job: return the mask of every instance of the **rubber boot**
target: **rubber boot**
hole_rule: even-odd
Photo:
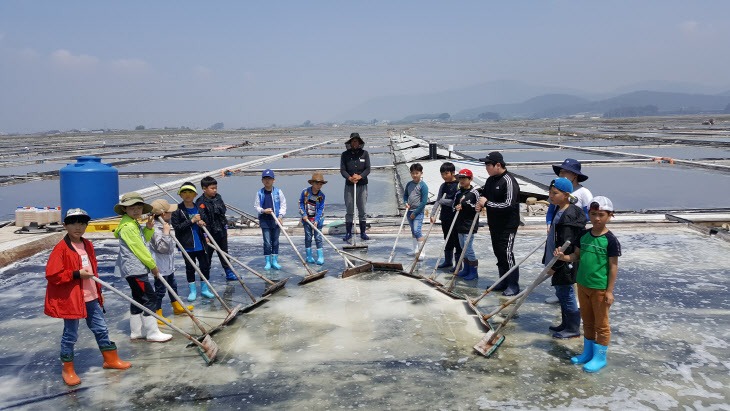
[[[457,277],[464,277],[468,275],[470,271],[469,266],[469,260],[466,258],[463,259],[461,271],[457,272]]]
[[[425,258],[425,249],[423,249],[420,254],[418,258],[418,261],[423,261]],[[424,241],[417,241],[417,246],[416,253],[423,245],[424,247]]]
[[[566,318],[565,314],[564,314],[561,309],[561,322],[558,326],[553,325],[549,326],[549,330],[553,332],[559,332],[564,330],[566,326]]]
[[[557,332],[553,334],[553,338],[565,339],[576,338],[580,337],[580,322],[581,320],[580,311],[576,310],[577,311],[566,313],[566,322],[565,329],[561,331]]]
[[[193,301],[197,298],[196,283],[194,282],[190,283],[189,282],[189,286],[190,292],[187,298],[188,302]]]
[[[520,291],[518,282],[519,280],[519,272],[517,269],[511,273],[502,283],[506,283],[506,288],[502,295],[505,296],[512,296],[517,295]]]
[[[266,264],[264,268],[266,270],[270,270],[271,268],[271,259],[270,255],[266,255],[265,258]]]
[[[172,335],[163,333],[159,329],[155,318],[151,316],[146,316],[142,315],[142,326],[146,336],[146,340],[149,342],[164,342],[168,341],[172,339]]]
[[[363,220],[359,222],[360,230],[360,236],[362,240],[370,240],[370,238],[366,233],[367,226],[366,221]]]
[[[409,256],[415,256],[418,248],[418,244],[417,239],[413,238],[412,239],[412,251],[407,252],[406,255]]]
[[[444,257],[444,261],[436,267],[438,268],[436,269],[448,269],[453,268],[453,263],[454,265],[453,258],[453,254],[450,252],[446,252]]]
[[[281,270],[282,268],[282,267],[278,262],[278,256],[277,254],[273,254],[272,256],[271,263],[272,267],[277,270]]]
[[[176,301],[172,301],[171,304],[175,315],[185,314],[185,311],[180,303]],[[188,305],[187,307],[188,311],[193,311],[194,307],[193,305]]]
[[[307,248],[306,250],[305,248],[306,254],[306,262],[309,263],[314,263],[315,261],[312,255],[312,251],[311,248]]]
[[[324,262],[323,249],[317,249],[317,257],[316,264],[320,265],[324,264]]]
[[[74,368],[73,361],[69,361],[67,362],[63,362],[62,377],[65,383],[69,386],[73,386],[77,385],[81,383],[80,379],[75,372]]]
[[[203,282],[202,284],[201,282],[201,295],[206,298],[213,299],[211,298],[215,298],[215,294],[211,293],[207,283]]]
[[[168,321],[170,320],[168,319],[162,315],[162,310],[161,308],[156,311],[156,314]],[[158,319],[157,321],[159,325],[167,325],[165,322],[161,321]]]
[[[593,357],[593,350],[595,342],[584,337],[584,348],[583,352],[579,356],[575,356],[570,359],[573,364],[584,364],[590,361]]]
[[[353,223],[351,222],[347,223],[346,224],[346,234],[344,238],[343,236],[343,240],[344,242],[348,242],[352,239],[352,235]]]
[[[237,281],[237,278],[235,274],[231,268],[226,268],[225,270],[226,276],[226,280],[229,281]]]
[[[130,316],[130,340],[134,341],[135,340],[144,339],[145,335],[143,332],[141,314],[134,314]]]
[[[126,369],[131,367],[131,362],[122,361],[118,356],[116,347],[112,350],[101,351],[104,359],[103,364],[103,368],[118,369]]]
[[[583,366],[583,370],[589,372],[595,372],[606,366],[607,362],[606,356],[607,352],[607,347],[594,342],[593,347],[593,358],[587,363]]]
[[[469,269],[469,271],[467,275],[463,277],[463,280],[468,281],[474,280],[478,279],[478,260],[474,260],[476,261],[469,261],[468,265]]]

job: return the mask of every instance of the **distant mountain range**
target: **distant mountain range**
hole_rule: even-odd
[[[613,93],[593,94],[573,89],[533,86],[516,81],[495,81],[470,87],[420,95],[378,97],[365,102],[337,116],[336,121],[353,120],[369,120],[373,119],[397,121],[406,118],[411,119],[414,113],[450,113],[452,120],[459,121],[475,120],[482,112],[498,113],[501,118],[554,118],[579,114],[602,115],[608,111],[631,107],[655,106],[659,114],[714,112],[722,113],[730,102],[730,90],[716,94],[707,86],[678,82],[652,81],[633,84],[617,90]],[[646,87],[637,91],[626,91],[626,87]]]

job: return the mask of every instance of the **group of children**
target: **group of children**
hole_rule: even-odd
[[[566,159],[561,165],[552,167],[558,177],[551,182],[549,192],[550,204],[546,218],[548,231],[543,262],[546,266],[554,256],[558,259],[549,271],[552,284],[561,307],[561,324],[549,327],[556,339],[579,338],[582,318],[584,333],[584,352],[570,360],[576,364],[584,364],[583,369],[593,373],[606,365],[606,352],[610,339],[608,311],[614,300],[613,292],[621,248],[615,236],[606,226],[614,211],[612,202],[604,196],[593,197],[590,191],[579,183],[589,178],[581,172],[581,164],[575,159]],[[455,165],[446,161],[440,168],[442,182],[431,213],[430,223],[435,223],[436,211],[440,208],[440,218],[444,239],[444,261],[437,268],[452,269],[465,246],[463,268],[456,275],[466,280],[478,279],[478,260],[473,249],[473,236],[478,230],[480,191],[471,185],[473,174],[467,168],[456,173]],[[406,186],[404,196],[416,253],[422,246],[421,224],[429,188],[422,180],[423,166],[415,162],[410,168],[412,180]],[[569,247],[561,252],[560,247],[567,241],[571,241]],[[579,309],[574,288],[576,282],[578,293]],[[592,223],[590,230],[585,228],[588,221]]]
[[[570,360],[592,373],[606,365],[606,352],[610,339],[608,311],[614,300],[613,291],[617,273],[617,260],[621,254],[620,243],[605,225],[613,215],[613,204],[604,196],[594,197],[579,183],[589,178],[580,172],[580,162],[567,158],[561,166],[553,166],[558,177],[551,182],[549,196],[551,204],[547,218],[548,234],[543,261],[546,265],[553,256],[559,260],[549,271],[561,308],[561,325],[549,327],[556,338],[574,338],[580,336],[581,317],[584,330],[584,351]],[[226,209],[214,178],[206,177],[201,182],[203,194],[196,199],[198,189],[191,183],[185,182],[177,192],[183,201],[176,205],[159,198],[148,205],[137,192],[126,193],[113,210],[123,217],[113,235],[119,239],[120,247],[115,269],[128,283],[134,300],[152,312],[162,315],[162,300],[167,290],[162,279],[177,293],[174,271],[174,253],[177,243],[190,258],[185,258],[186,274],[189,287],[188,302],[197,299],[195,274],[198,270],[209,280],[213,247],[207,245],[213,240],[223,252],[228,252]],[[46,267],[47,286],[45,314],[65,320],[61,343],[62,377],[68,386],[81,383],[72,366],[79,320],[83,318],[94,335],[104,358],[103,368],[127,369],[132,365],[119,359],[115,343],[111,341],[102,312],[104,301],[100,285],[91,279],[97,275],[97,264],[92,244],[82,237],[91,218],[83,209],[69,209],[64,219],[67,236],[53,248]],[[445,259],[437,268],[451,269],[466,247],[463,268],[457,275],[466,280],[476,279],[478,262],[471,239],[478,230],[480,192],[472,185],[473,173],[466,168],[456,173],[453,163],[444,162],[439,170],[444,183],[440,186],[430,219],[433,225],[438,209],[443,232]],[[257,193],[254,202],[263,236],[265,269],[281,269],[278,259],[279,237],[282,220],[286,212],[286,199],[281,189],[274,187],[275,173],[268,168],[262,175],[262,187]],[[325,198],[322,188],[327,182],[316,172],[300,195],[299,210],[304,223],[307,263],[324,264],[321,230],[323,226]],[[423,166],[416,162],[410,168],[412,181],[407,184],[404,193],[408,219],[414,241],[414,252],[424,258],[421,228],[428,197],[428,187],[422,180]],[[168,342],[173,337],[158,330],[158,320],[132,303],[130,307],[130,339],[157,342]],[[237,279],[225,258],[218,253],[228,281]],[[186,310],[169,292],[174,314],[182,314]],[[215,298],[204,280],[199,293],[206,298]],[[316,261],[311,249],[313,236],[316,244]],[[560,247],[568,239],[572,244],[561,252]],[[145,213],[150,217],[142,225],[138,222]],[[579,310],[573,286],[577,281]],[[155,278],[154,287],[149,281],[149,273]],[[593,226],[585,230],[588,218]],[[176,241],[171,235],[174,227]]]

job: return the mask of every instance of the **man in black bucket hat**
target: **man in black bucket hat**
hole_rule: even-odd
[[[478,160],[485,163],[489,177],[480,191],[480,199],[477,211],[486,206],[489,229],[493,251],[497,260],[497,264],[500,278],[515,265],[513,250],[514,240],[520,223],[519,212],[520,189],[517,180],[507,171],[505,162],[501,153],[495,151],[489,153],[486,157]],[[502,291],[504,296],[512,296],[519,293],[519,268],[517,268],[493,290]]]
[[[357,132],[353,132],[345,143],[347,150],[342,153],[341,157],[340,170],[341,174],[346,180],[344,195],[346,210],[346,236],[342,239],[347,243],[352,237],[354,218],[354,209],[355,205],[353,197],[353,191],[356,186],[356,196],[359,222],[360,226],[360,235],[363,240],[370,240],[365,232],[366,228],[366,205],[368,193],[367,184],[369,183],[367,178],[370,172],[370,162],[369,153],[362,149],[365,143]]]

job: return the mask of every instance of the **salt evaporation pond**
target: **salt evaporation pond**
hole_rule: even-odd
[[[301,287],[296,285],[303,271],[289,247],[282,244],[280,278],[292,276],[286,289],[259,308],[238,318],[213,337],[220,349],[217,362],[207,367],[194,349],[185,349],[186,340],[176,334],[170,343],[152,344],[128,341],[128,303],[107,291],[106,317],[112,340],[118,344],[120,356],[134,364],[129,370],[104,370],[92,335],[82,323],[74,364],[83,384],[75,388],[65,386],[60,376],[59,345],[62,322],[43,315],[45,252],[13,264],[0,272],[1,321],[0,332],[0,406],[33,409],[81,408],[212,409],[325,409],[348,408],[379,409],[724,409],[730,396],[730,354],[729,244],[675,226],[670,228],[614,229],[623,246],[616,289],[616,301],[611,311],[612,335],[607,367],[591,376],[570,363],[568,358],[582,349],[582,339],[563,341],[551,339],[547,327],[559,318],[559,307],[542,303],[553,291],[548,285],[539,286],[506,329],[506,339],[491,358],[480,357],[471,348],[485,333],[463,303],[449,298],[416,280],[381,271],[339,280],[343,262],[326,251],[328,277]],[[459,282],[458,290],[474,297],[495,277],[495,261],[483,233],[476,242],[481,274],[479,281]],[[95,240],[102,278],[128,293],[127,285],[111,271],[118,248],[114,240]],[[262,268],[260,238],[239,237],[231,239],[231,253],[258,269]],[[213,284],[229,303],[247,302],[239,284],[226,285],[217,260],[212,275]],[[215,324],[225,317],[218,302],[196,300],[194,313],[207,324]],[[375,236],[367,255],[375,260],[385,260],[394,237]],[[540,235],[519,232],[514,252],[518,258],[542,240]],[[540,266],[535,256],[522,268],[522,286],[535,277]],[[426,263],[419,266],[421,273],[429,274],[439,242],[428,242]],[[491,294],[479,304],[485,311],[504,300]],[[195,331],[189,319],[176,315],[173,321],[187,331]],[[262,282],[247,274],[244,279],[259,295],[262,290]],[[395,261],[406,263],[404,240]],[[302,236],[293,239],[301,247]]]
[[[730,200],[726,194],[728,183],[727,175],[697,168],[659,164],[643,166],[598,166],[587,164],[582,167],[582,172],[590,178],[584,184],[594,195],[604,195],[610,198],[617,210],[668,209],[730,207]],[[514,168],[510,170],[515,173],[548,185],[556,176],[550,166],[536,168]],[[506,161],[510,162],[509,157],[505,156]]]

